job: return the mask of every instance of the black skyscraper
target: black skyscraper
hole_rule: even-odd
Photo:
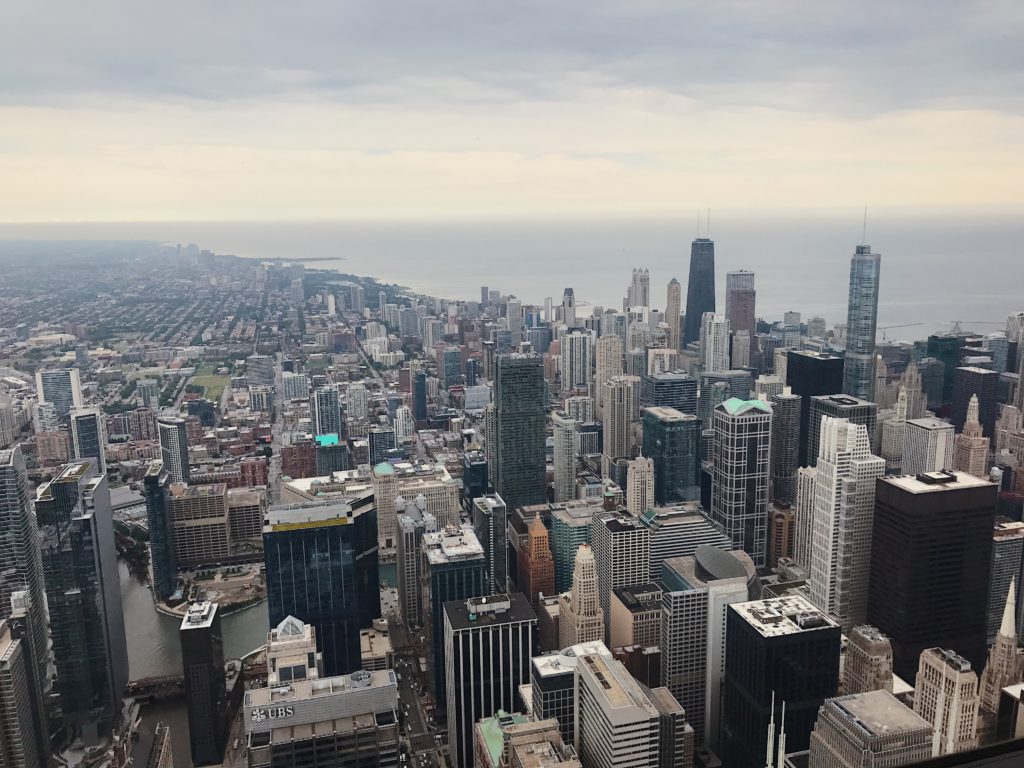
[[[727,608],[725,673],[722,690],[723,701],[720,744],[722,763],[730,768],[761,768],[765,761],[767,734],[773,711],[776,728],[785,727],[787,752],[806,750],[821,704],[837,694],[841,637],[840,627],[803,598],[795,596],[733,604]],[[781,721],[785,701],[785,721]]]
[[[414,375],[412,384],[413,404],[413,418],[418,423],[427,421],[427,396],[426,373],[419,371]]]
[[[911,683],[916,676],[919,654],[928,647],[950,649],[967,658],[975,669],[981,670],[985,663],[989,580],[997,486],[964,473],[939,472],[920,475],[886,478],[877,481],[867,621],[891,638],[895,674]]]
[[[787,382],[793,394],[802,396],[800,421],[799,466],[807,466],[810,421],[809,414],[812,396],[837,394],[842,393],[844,365],[844,358],[835,355],[801,350],[790,350],[787,356]]]
[[[962,432],[965,423],[968,407],[972,395],[977,395],[979,403],[979,419],[985,436],[991,439],[995,438],[995,426],[997,415],[997,398],[1000,374],[995,371],[972,366],[956,368],[954,372],[952,421],[957,432]]]
[[[497,438],[495,475],[497,492],[511,509],[522,506],[543,503],[546,499],[546,436],[547,418],[544,405],[544,382],[542,358],[536,355],[515,353],[498,356],[494,392]]]
[[[800,413],[802,398],[794,394],[782,392],[772,396],[773,415],[771,456],[772,470],[771,498],[777,502],[792,505],[796,504],[799,460],[799,447]]]
[[[706,238],[697,238],[692,242],[689,271],[683,340],[683,345],[699,340],[701,319],[705,312],[714,312],[716,308],[715,287],[714,242]]]
[[[190,606],[182,622],[179,633],[181,645],[185,692],[192,762],[196,766],[216,765],[222,763],[227,736],[228,697],[226,683],[221,625],[216,603],[200,602]]]

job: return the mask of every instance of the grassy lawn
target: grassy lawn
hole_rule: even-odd
[[[206,391],[206,398],[218,403],[224,389],[228,386],[230,379],[226,376],[219,376],[206,374],[193,376],[190,383],[204,387]]]

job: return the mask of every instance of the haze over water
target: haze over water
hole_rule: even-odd
[[[676,276],[686,290],[690,243],[698,228],[694,219],[421,222],[185,222],[0,225],[0,239],[139,239],[196,245],[216,252],[261,259],[330,258],[308,263],[308,268],[331,268],[404,285],[417,292],[446,297],[475,299],[482,285],[516,295],[528,303],[541,304],[548,295],[558,302],[565,287],[572,286],[578,301],[619,309],[634,266],[650,269],[652,305],[664,309],[666,282]],[[869,216],[867,241],[883,258],[878,326],[922,323],[888,332],[889,340],[924,338],[930,332],[949,330],[953,321],[993,321],[988,324],[965,322],[964,327],[987,333],[1002,329],[1007,313],[1024,309],[1024,218],[1009,216],[975,217],[893,217]],[[830,326],[845,321],[849,258],[861,238],[862,221],[855,212],[849,218],[718,216],[712,211],[710,235],[716,242],[716,279],[719,312],[724,309],[725,272],[749,268],[757,273],[757,314],[768,320],[780,319],[786,310],[800,311],[804,320],[820,314]]]

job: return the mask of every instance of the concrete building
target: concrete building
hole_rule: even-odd
[[[562,412],[553,412],[551,418],[553,429],[554,447],[553,466],[554,472],[553,489],[555,502],[564,502],[575,498],[575,487],[577,456],[577,430],[578,422]]]
[[[756,333],[756,323],[755,308],[756,302],[755,273],[748,270],[727,271],[726,280],[725,307],[725,315],[735,333],[744,329],[752,339]]]
[[[682,306],[681,285],[675,277],[668,282],[665,317],[667,325],[666,344],[670,350],[679,351],[682,347],[681,341],[682,337]]]
[[[582,768],[573,747],[566,744],[559,731],[559,722],[553,718],[538,720],[531,720],[524,716],[500,711],[494,716],[480,721],[474,728],[474,742],[475,764],[478,768]]]
[[[735,545],[748,553],[758,566],[766,563],[767,543],[768,491],[771,465],[771,437],[772,411],[770,406],[762,401],[747,401],[731,398],[715,408],[713,418],[714,438],[712,453],[711,519],[723,527]]]
[[[409,627],[421,627],[425,619],[422,609],[421,581],[423,576],[422,559],[422,538],[425,533],[437,532],[437,521],[433,516],[417,503],[410,501],[398,515],[397,573],[400,610],[402,618]]]
[[[606,634],[610,624],[610,593],[614,588],[647,582],[650,577],[650,531],[636,518],[626,513],[607,512],[595,517],[591,532],[593,552],[597,567],[598,593],[605,622]]]
[[[157,428],[163,466],[173,483],[188,483],[190,479],[189,469],[188,442],[185,420],[174,416],[160,416],[157,420]]]
[[[564,335],[561,339],[560,353],[561,357],[561,383],[563,391],[587,390],[591,378],[592,362],[592,356],[591,352],[593,344],[591,333],[583,331],[574,331]]]
[[[988,478],[988,460],[990,440],[982,435],[982,426],[979,420],[979,404],[977,395],[972,395],[969,402],[966,419],[962,432],[956,436],[954,443],[954,464],[956,469],[983,479]]]
[[[533,719],[540,720],[551,718],[557,720],[562,739],[568,744],[574,744],[577,701],[575,671],[579,658],[591,654],[599,654],[611,659],[612,655],[601,640],[564,647],[560,652],[551,653],[531,659],[530,693]]]
[[[471,768],[473,764],[473,728],[479,719],[492,716],[500,710],[510,711],[516,707],[519,687],[530,680],[530,665],[537,619],[527,600],[520,594],[502,594],[444,603],[444,637],[446,665],[445,671],[449,751],[455,768]]]
[[[693,502],[673,507],[658,507],[647,510],[639,519],[642,525],[649,530],[650,572],[653,579],[661,573],[663,563],[669,558],[693,555],[701,544],[706,544],[725,551],[733,549],[734,545],[722,528],[711,521],[698,504]]]
[[[624,374],[623,351],[623,339],[616,335],[602,335],[597,340],[595,347],[595,362],[594,395],[597,414],[604,414],[604,385],[609,379]]]
[[[1001,693],[1004,688],[1021,682],[1024,677],[1024,657],[1018,647],[1018,635],[1016,625],[1016,585],[1012,582],[1006,598],[1001,624],[994,643],[990,649],[988,659],[981,677],[979,696],[979,704],[983,715],[991,721],[995,720],[999,713]]]
[[[892,647],[888,637],[871,625],[860,625],[852,628],[848,634],[848,642],[843,669],[843,689],[848,695],[878,690],[893,691],[893,660]]]
[[[633,515],[639,517],[655,505],[655,470],[653,460],[642,455],[628,463],[626,495],[627,499],[626,506],[628,511]]]
[[[602,641],[605,635],[605,623],[598,596],[597,570],[593,552],[589,545],[583,544],[577,549],[572,583],[570,591],[559,596],[559,646],[567,647],[583,643]]]
[[[854,424],[865,425],[872,446],[876,432],[878,407],[875,403],[845,395],[846,394],[814,396],[810,397],[808,440],[808,460],[806,466],[814,466],[819,456],[822,436],[822,420],[825,416],[839,419],[845,419]]]
[[[536,605],[541,595],[550,596],[554,594],[554,560],[551,552],[547,528],[538,515],[528,521],[525,546],[520,548],[518,560],[518,583],[520,590],[527,598],[531,605]]]
[[[656,583],[643,584],[617,588],[613,590],[610,598],[610,645],[613,650],[630,646],[653,647],[660,647],[662,602],[663,589]]]
[[[936,756],[966,751],[978,746],[977,732],[979,703],[978,678],[969,661],[953,651],[930,647],[921,653],[915,687],[914,712],[933,727],[933,736],[931,755]]]
[[[902,470],[904,474],[914,475],[945,470],[954,468],[954,444],[955,438],[953,424],[931,417],[918,419],[908,419],[905,426]]]
[[[221,482],[210,485],[190,486],[173,482],[169,487],[166,500],[173,544],[174,560],[177,567],[195,567],[222,562],[230,553],[230,523],[227,505],[227,486]]]
[[[798,560],[809,571],[807,586],[811,602],[824,612],[836,618],[846,631],[866,621],[876,480],[885,475],[885,460],[871,453],[869,434],[865,426],[826,416],[822,418],[820,448],[816,466],[799,470],[801,477],[797,507],[797,550],[810,556],[806,561]]]
[[[885,768],[915,764],[932,757],[932,726],[886,691],[874,690],[869,692],[852,694],[828,700],[821,708],[810,742],[808,768]]]
[[[661,680],[686,711],[688,720],[693,727],[697,744],[718,750],[722,682],[725,664],[725,622],[727,606],[757,597],[756,572],[750,557],[741,551],[723,552],[713,547],[701,546],[694,555],[666,560],[662,571]]]
[[[1002,623],[1005,604],[1010,592],[1011,583],[1019,584],[1024,563],[1024,523],[997,517],[992,536],[992,560],[988,607],[987,642],[990,647],[994,643]],[[1018,612],[1015,616],[1015,625],[1020,636],[1019,605],[1018,600]]]
[[[711,372],[730,370],[729,340],[730,336],[730,328],[728,320],[722,315],[711,312],[706,312],[701,319],[700,344],[701,353],[700,362],[700,370]]]
[[[618,460],[633,458],[633,425],[639,420],[640,412],[639,402],[640,388],[640,380],[638,376],[623,375],[611,377],[603,383],[603,428],[604,475],[613,475],[611,469]]]

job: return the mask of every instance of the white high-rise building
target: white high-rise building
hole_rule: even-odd
[[[908,407],[908,400],[907,391],[901,387],[898,396],[893,415],[881,423],[881,457],[885,459],[887,471],[895,472],[902,467]]]
[[[623,512],[605,512],[595,516],[591,530],[591,544],[597,567],[599,597],[606,628],[610,627],[610,594],[614,588],[646,583],[650,577],[650,531],[638,518]]]
[[[155,379],[143,378],[136,381],[136,392],[140,406],[149,408],[154,411],[159,410],[159,404],[160,390],[159,381]]]
[[[586,390],[590,383],[592,362],[591,350],[592,346],[592,338],[590,332],[583,331],[566,334],[561,340],[561,383],[563,391],[580,390]]]
[[[866,426],[851,423],[847,420],[823,416],[817,466],[799,469],[808,479],[799,483],[797,519],[810,519],[809,571],[808,586],[811,602],[822,611],[836,617],[846,631],[866,621],[876,480],[885,475],[885,460],[871,454],[870,440]]]
[[[315,435],[334,434],[343,434],[340,398],[337,387],[333,385],[316,388],[311,399],[311,413]]]
[[[627,474],[627,509],[633,515],[639,517],[654,506],[654,460],[641,456],[629,462]]]
[[[955,434],[953,424],[933,417],[927,417],[920,419],[909,419],[906,423],[904,438],[903,461],[902,473],[914,475],[953,468]]]
[[[577,460],[576,445],[577,441],[576,436],[578,422],[568,416],[563,412],[554,412],[551,417],[553,428],[554,450],[554,479],[553,486],[555,503],[559,503],[575,498],[576,464]]]
[[[415,433],[415,423],[411,407],[402,405],[398,407],[395,412],[395,418],[394,422],[396,439],[399,443],[407,442],[411,440]]]
[[[589,423],[595,421],[595,407],[594,398],[587,396],[573,396],[565,399],[565,413],[569,418],[581,423]]]
[[[722,371],[730,369],[729,346],[729,323],[725,316],[706,311],[701,319],[700,348],[701,371]]]
[[[157,419],[157,427],[163,465],[170,476],[172,483],[188,483],[190,479],[186,424],[184,419],[172,416],[162,416]]]
[[[589,545],[583,544],[578,547],[574,561],[572,585],[570,592],[559,595],[559,645],[564,648],[583,643],[595,641],[603,641],[605,634],[605,623],[598,596],[597,568],[593,551]]]
[[[733,336],[732,342],[731,369],[747,368],[750,364],[751,338],[749,332],[745,330],[737,330]]]
[[[632,307],[650,307],[650,279],[648,269],[634,268],[632,272],[631,284],[627,292],[627,305],[626,310]]]
[[[603,420],[603,429],[604,473],[610,476],[612,467],[617,459],[628,459],[632,457],[633,435],[633,424],[639,420],[641,381],[639,376],[622,375],[613,377],[604,383],[603,392],[604,405]]]
[[[624,373],[623,348],[622,338],[616,335],[603,335],[597,339],[595,350],[596,366],[594,384],[594,393],[598,414],[603,413],[604,384],[613,377]]]
[[[303,399],[309,397],[309,379],[307,374],[287,371],[282,373],[282,387],[284,400],[289,401]]]
[[[952,651],[939,648],[930,648],[921,653],[915,685],[914,711],[933,727],[932,757],[971,750],[978,746],[977,729],[978,712],[980,704],[978,678],[969,661]]]

